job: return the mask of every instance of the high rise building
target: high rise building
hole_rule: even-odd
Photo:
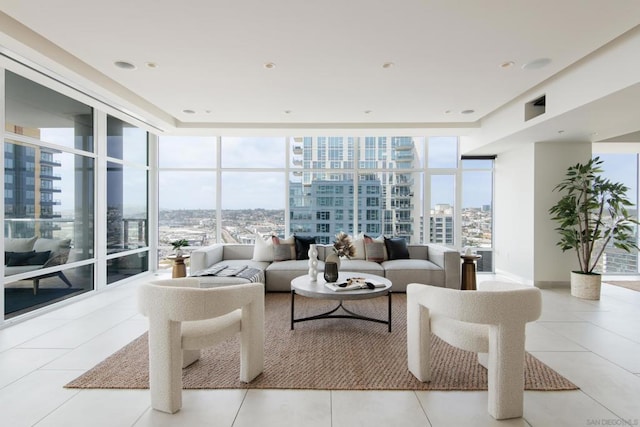
[[[412,137],[302,137],[294,139],[292,151],[293,155],[292,164],[302,170],[293,172],[289,190],[291,231],[296,233],[314,235],[321,243],[330,243],[339,231],[355,233],[354,208],[357,202],[357,231],[376,236],[382,234],[404,237],[409,241],[418,240],[420,217],[414,202],[415,187],[414,170],[418,165],[417,151]]]
[[[436,204],[432,210],[431,208],[430,221],[430,242],[450,245],[454,245],[454,214],[453,207],[448,204]]]
[[[4,193],[5,201],[5,236],[18,237],[30,237],[36,235],[46,238],[53,238],[53,232],[60,228],[53,220],[62,216],[55,208],[61,204],[53,195],[62,190],[53,183],[60,180],[60,176],[54,173],[54,168],[60,167],[61,163],[53,158],[59,151],[44,147],[38,147],[11,141],[4,144],[5,163],[4,167],[5,183]],[[12,131],[22,134],[22,128],[12,127]]]

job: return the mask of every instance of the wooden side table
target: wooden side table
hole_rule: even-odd
[[[166,258],[173,260],[172,278],[177,278],[186,277],[186,269],[185,260],[191,256],[189,255],[183,255],[181,256],[171,255]]]
[[[481,258],[481,255],[470,255],[462,254],[461,258],[463,261],[462,267],[461,290],[476,290],[476,268],[475,261]]]

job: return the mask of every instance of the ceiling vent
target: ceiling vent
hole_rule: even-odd
[[[546,95],[543,95],[525,104],[524,116],[524,120],[527,121],[539,116],[545,113],[546,109]]]

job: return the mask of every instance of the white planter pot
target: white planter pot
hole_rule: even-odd
[[[600,300],[601,282],[601,274],[586,274],[571,272],[571,295],[579,298],[593,300]]]

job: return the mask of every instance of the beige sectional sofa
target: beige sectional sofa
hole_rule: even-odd
[[[460,289],[460,252],[437,244],[411,244],[407,246],[410,259],[395,259],[376,262],[365,259],[341,259],[340,270],[374,274],[388,278],[392,283],[392,291],[405,293],[408,283],[422,283],[446,288]],[[192,251],[190,259],[190,275],[195,275],[216,265],[225,265],[230,268],[246,266],[260,272],[250,280],[264,282],[267,291],[289,292],[291,280],[308,272],[308,260],[296,260],[270,261],[256,255],[254,245],[230,244],[215,244]],[[209,287],[250,282],[248,278],[209,276],[198,276],[202,287]],[[324,259],[332,250],[332,245],[318,245],[319,272],[324,271]]]

